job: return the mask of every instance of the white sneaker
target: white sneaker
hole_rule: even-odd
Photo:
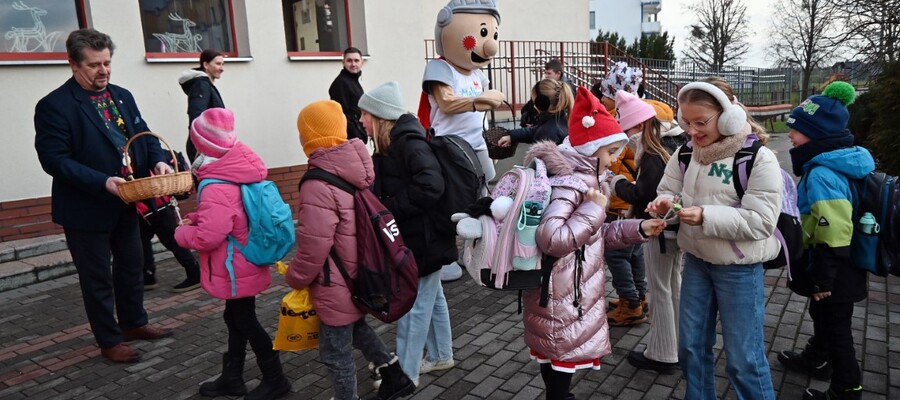
[[[380,374],[375,367],[374,363],[370,362],[369,361],[368,367],[370,374],[373,379],[373,386],[375,390],[379,389],[382,382],[382,379]]]
[[[428,373],[433,371],[446,370],[451,368],[455,365],[455,361],[451,358],[452,359],[446,360],[430,361],[426,359],[423,359],[420,369],[420,374]]]
[[[444,265],[441,269],[440,274],[440,278],[442,282],[450,282],[455,281],[459,279],[463,276],[463,271],[461,267],[457,262],[450,263],[452,264]]]

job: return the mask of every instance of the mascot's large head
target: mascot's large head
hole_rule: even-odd
[[[435,44],[437,53],[450,63],[460,69],[469,71],[487,66],[499,51],[498,32],[500,16],[494,0],[452,0],[439,11],[435,28]]]

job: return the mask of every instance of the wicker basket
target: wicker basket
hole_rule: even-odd
[[[121,198],[127,203],[153,198],[176,194],[186,193],[191,191],[193,187],[193,181],[191,172],[187,171],[180,171],[177,161],[174,167],[175,173],[169,174],[157,175],[149,177],[129,180],[118,184],[118,190]],[[131,163],[131,157],[128,157],[130,144],[136,139],[144,135],[151,135],[156,137],[166,145],[173,160],[175,159],[175,154],[170,145],[160,136],[154,133],[148,131],[139,133],[131,137],[126,144],[124,152],[128,161],[126,166],[130,177],[134,172]]]
[[[508,146],[504,147],[498,145],[498,141],[503,137],[509,135],[507,128],[497,127],[493,127],[484,131],[483,135],[488,149],[488,154],[491,159],[498,160],[509,158],[515,155],[516,151],[517,143],[512,143]]]

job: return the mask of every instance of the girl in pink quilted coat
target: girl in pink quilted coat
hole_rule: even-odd
[[[229,235],[245,244],[248,238],[248,224],[241,197],[240,184],[260,182],[267,177],[267,169],[264,163],[248,146],[237,140],[234,130],[234,117],[231,111],[223,108],[212,108],[205,111],[191,123],[190,137],[200,154],[195,160],[193,170],[199,180],[214,178],[236,183],[232,184],[210,184],[199,193],[197,210],[186,215],[174,235],[180,246],[198,251],[200,255],[201,285],[211,296],[225,300],[224,320],[228,330],[228,350],[223,356],[223,371],[219,379],[201,384],[200,393],[205,396],[238,396],[246,394],[245,399],[275,399],[290,391],[290,384],[283,375],[278,353],[272,349],[272,340],[257,318],[255,303],[256,296],[270,285],[271,273],[269,267],[260,267],[246,261],[238,248],[234,248],[229,271],[228,260]],[[243,370],[246,348],[248,341],[256,356],[263,378],[259,386],[248,393],[243,378]]]
[[[380,400],[396,399],[411,394],[416,387],[401,368],[397,357],[388,353],[386,346],[365,319],[365,314],[354,305],[348,285],[331,258],[332,251],[342,260],[348,275],[355,279],[358,270],[357,235],[353,195],[322,180],[312,179],[300,185],[297,233],[297,251],[285,276],[287,283],[295,289],[310,288],[312,299],[321,322],[319,336],[319,359],[328,369],[333,387],[335,400],[357,400],[357,376],[353,348],[359,349],[367,360],[375,365],[382,381],[375,399]],[[372,159],[361,139],[346,140],[347,122],[339,103],[329,100],[313,102],[302,109],[296,121],[303,149],[309,160],[309,169],[320,169],[337,176],[358,189],[369,188],[375,180]],[[329,268],[330,283],[325,282],[324,268]]]
[[[588,189],[583,193],[565,186],[555,187],[536,233],[537,245],[545,255],[558,258],[553,266],[548,291],[549,300],[546,307],[540,306],[541,289],[526,290],[523,296],[525,339],[533,357],[540,365],[541,375],[546,387],[546,400],[562,400],[575,398],[569,391],[572,375],[576,370],[587,368],[599,369],[601,358],[610,352],[607,318],[605,313],[603,255],[605,247],[618,248],[645,242],[649,236],[659,235],[666,224],[661,219],[641,220],[620,220],[604,225],[609,188],[598,176],[606,176],[606,170],[627,141],[626,135],[597,99],[584,88],[579,88],[569,123],[569,137],[558,147],[551,142],[541,142],[532,147],[525,159],[525,166],[534,158],[539,158],[547,164],[548,175],[571,175],[586,182]]]

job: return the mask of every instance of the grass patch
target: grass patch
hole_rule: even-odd
[[[774,128],[771,132],[772,133],[788,133],[791,129],[786,125],[785,121],[783,121],[777,120],[773,122]]]

